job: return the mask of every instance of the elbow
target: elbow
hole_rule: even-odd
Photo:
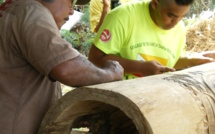
[[[95,47],[94,43],[91,48],[88,56],[88,60],[94,64],[95,65],[99,67],[101,67],[102,66],[104,62],[103,59],[105,55],[105,53],[104,53],[96,47]]]
[[[78,74],[70,74],[72,73],[62,69],[61,70],[57,70],[53,69],[50,73],[49,75],[51,79],[53,79],[60,82],[60,83],[64,84],[68,86],[75,87],[81,86],[81,84],[80,84],[82,80],[78,79],[80,80],[76,79],[78,78]]]

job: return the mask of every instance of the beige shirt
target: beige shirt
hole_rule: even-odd
[[[0,134],[36,134],[39,128],[41,121],[48,109],[61,95],[60,86],[58,82],[53,82],[48,79],[48,75],[52,68],[61,63],[70,59],[77,57],[80,54],[72,48],[71,44],[62,39],[56,24],[49,10],[36,1],[34,0],[12,0],[13,2],[6,5],[6,10],[0,10]]]

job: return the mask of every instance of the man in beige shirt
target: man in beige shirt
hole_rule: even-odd
[[[63,24],[67,21],[69,15],[73,14],[73,1],[69,0],[8,0],[0,6],[0,118],[0,134],[36,134],[43,118],[48,109],[55,101],[61,97],[61,91],[59,82],[71,86],[81,86],[107,82],[123,79],[123,69],[117,62],[109,61],[101,68],[96,67],[72,47],[72,45],[62,39],[59,30]],[[78,4],[84,4],[88,2],[87,0],[78,0]]]

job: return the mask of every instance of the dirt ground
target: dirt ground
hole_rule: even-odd
[[[195,52],[210,51],[215,50],[215,17],[214,17],[210,19],[200,20],[199,20],[192,25],[188,26],[187,28],[186,43],[187,45],[186,50],[190,52]]]

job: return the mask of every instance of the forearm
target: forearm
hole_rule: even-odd
[[[211,62],[214,62],[214,59],[213,59],[215,56],[214,56],[215,54],[213,53],[206,53],[202,55],[201,53],[197,53],[193,54],[190,54],[184,57],[180,57],[179,59],[174,67],[176,70],[177,68],[177,70],[186,68],[195,66]]]
[[[191,66],[189,62],[189,59],[186,57],[180,57],[176,63],[174,67],[176,70],[180,70]]]
[[[120,64],[124,69],[124,73],[141,73],[143,69],[141,67],[140,69],[141,63],[141,61],[131,60],[123,58],[120,57],[112,54],[108,54],[110,55],[106,55],[102,57],[102,62],[101,60],[100,64],[101,62],[100,67],[105,61],[110,60],[118,61]]]
[[[96,65],[101,67],[107,60],[111,60],[118,61],[120,64],[124,69],[124,73],[131,74],[138,74],[142,76],[146,76],[150,75],[163,73],[165,72],[174,71],[174,69],[163,66],[158,62],[156,61],[140,61],[127,59],[117,56],[113,54],[106,54],[96,47],[94,46],[96,45],[92,45],[90,52],[88,57],[90,61],[94,63]]]
[[[109,54],[104,56],[103,55],[102,61],[98,61],[101,63],[102,63],[108,60],[114,60],[119,62],[120,64],[124,69],[124,73],[129,74],[138,74],[140,76],[147,76],[151,75],[160,74],[162,73],[175,71],[173,68],[169,68],[162,65],[159,62],[155,61],[143,61],[131,60],[119,57],[119,56]]]
[[[133,73],[138,71],[137,67],[141,66],[136,64],[139,64],[139,62],[134,60],[130,60],[122,58],[113,54],[106,54],[102,51],[99,49],[93,44],[91,47],[91,49],[89,53],[88,59],[97,66],[102,67],[106,61],[111,60],[118,61],[123,68],[124,68],[124,72],[127,73]]]
[[[93,51],[92,51],[90,55],[89,56],[89,60],[93,62],[96,65],[100,67],[102,67],[105,62],[109,60],[111,60],[118,61],[120,64],[124,69],[124,73],[138,73],[142,74],[143,69],[141,63],[142,65],[141,61],[131,60],[123,58],[120,57],[112,54],[104,55],[97,52],[97,53]],[[93,46],[94,48],[96,47],[94,46]]]
[[[76,58],[63,63],[55,67],[50,73],[51,78],[52,78],[66,85],[71,86],[82,86],[95,84],[107,82],[115,80],[113,75],[110,75],[113,73],[106,70],[102,69],[95,66],[84,57],[82,56],[80,56]]]

